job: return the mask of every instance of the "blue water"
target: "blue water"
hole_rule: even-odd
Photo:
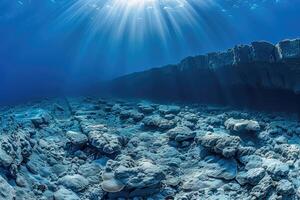
[[[0,0],[0,99],[9,101],[31,96],[40,96],[83,87],[90,85],[125,74],[180,61],[183,57],[214,51],[224,50],[237,44],[249,43],[255,40],[265,40],[275,43],[282,39],[299,37],[300,1],[295,0],[182,0],[59,0]]]

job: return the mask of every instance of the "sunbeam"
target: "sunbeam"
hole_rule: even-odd
[[[195,7],[190,4],[193,3],[198,6],[203,6],[212,2],[210,1],[196,0],[192,1],[182,0],[108,0],[104,1],[94,0],[79,0],[73,2],[65,12],[61,16],[59,20],[60,21],[73,23],[75,19],[79,24],[81,20],[88,18],[89,20],[88,37],[92,38],[99,34],[101,34],[107,40],[114,40],[114,42],[128,37],[131,43],[137,43],[142,42],[145,37],[153,35],[158,36],[162,42],[166,42],[171,32],[173,37],[182,38],[181,27],[189,25],[195,29],[199,21],[199,15],[195,11]]]

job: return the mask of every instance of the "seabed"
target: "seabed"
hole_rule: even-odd
[[[1,166],[0,187],[1,199],[40,199],[71,200],[84,199],[88,200],[113,199],[155,200],[220,199],[299,199],[299,192],[300,158],[300,126],[296,115],[283,113],[259,112],[247,110],[240,110],[230,107],[215,106],[192,104],[188,105],[180,104],[160,104],[147,101],[120,100],[91,97],[50,99],[1,109],[0,162]]]

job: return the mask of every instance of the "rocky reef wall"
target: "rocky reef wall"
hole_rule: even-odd
[[[170,100],[176,99],[181,100],[200,101],[222,103],[247,104],[252,104],[257,101],[279,104],[283,101],[290,104],[297,104],[300,92],[300,39],[284,40],[275,45],[264,41],[252,42],[251,45],[240,45],[228,50],[225,52],[218,52],[186,58],[176,65],[170,65],[124,76],[110,82],[106,88],[112,94],[120,96],[150,98]]]

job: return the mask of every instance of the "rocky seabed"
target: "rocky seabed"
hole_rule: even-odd
[[[146,101],[133,101],[93,98],[70,98],[68,99],[52,99],[11,107],[1,107],[0,112],[1,131],[0,144],[0,200],[7,200],[81,200],[115,199],[120,200],[200,200],[204,199],[215,200],[252,200],[256,199],[281,200],[300,200],[300,125],[295,115],[280,113],[265,113],[246,110],[238,110],[228,107],[201,105],[163,105]]]

